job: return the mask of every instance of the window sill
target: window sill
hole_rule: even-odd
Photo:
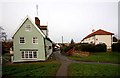
[[[23,60],[31,60],[36,59],[38,58],[20,58]]]
[[[31,43],[34,44],[39,44],[37,43]]]
[[[18,43],[21,44],[26,44],[24,43]]]

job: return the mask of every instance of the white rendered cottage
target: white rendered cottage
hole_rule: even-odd
[[[112,41],[112,35],[115,35],[113,33],[105,31],[101,29],[100,29],[96,31],[94,31],[90,34],[88,35],[84,38],[83,39],[81,42],[82,43],[90,43],[88,44],[94,43],[95,45],[98,44],[105,43],[107,45],[107,49],[111,49]]]

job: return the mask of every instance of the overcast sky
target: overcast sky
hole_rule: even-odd
[[[35,18],[37,14],[36,9],[36,4],[38,4],[38,16],[41,21],[42,26],[43,25],[47,25],[48,23],[49,37],[55,42],[61,42],[62,40],[62,35],[64,40],[64,42],[70,42],[73,38],[75,42],[79,42],[86,36],[91,33],[92,29],[99,30],[97,29],[102,29],[113,33],[118,36],[118,1],[120,0],[32,0],[34,1],[30,0],[24,1],[25,0],[17,1],[13,0],[11,1],[5,0],[0,2],[0,26],[2,26],[5,30],[7,32],[8,38],[11,38],[13,33],[22,21],[26,16],[27,15],[29,15],[32,20],[34,21],[34,16]]]

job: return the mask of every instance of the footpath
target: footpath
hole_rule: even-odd
[[[67,70],[68,66],[71,62],[71,60],[70,60],[66,57],[61,54],[60,51],[55,52],[53,53],[56,59],[61,62],[61,65],[58,71],[57,72],[56,76],[67,76]]]
[[[57,52],[53,52],[54,55],[57,60],[61,62],[61,65],[58,71],[57,72],[56,77],[58,77],[62,76],[67,77],[68,67],[70,63],[79,63],[92,64],[107,64],[116,65],[120,65],[120,64],[107,63],[95,62],[84,62],[72,60],[70,60],[65,56],[60,53],[60,51],[55,51]]]

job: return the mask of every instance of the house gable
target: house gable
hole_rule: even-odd
[[[27,20],[29,20],[33,26],[37,29],[37,32],[38,30],[40,34],[45,38],[45,36],[42,31],[38,28],[30,18],[28,15],[27,15],[18,27],[14,33],[12,38],[14,38],[14,37],[19,30]]]

